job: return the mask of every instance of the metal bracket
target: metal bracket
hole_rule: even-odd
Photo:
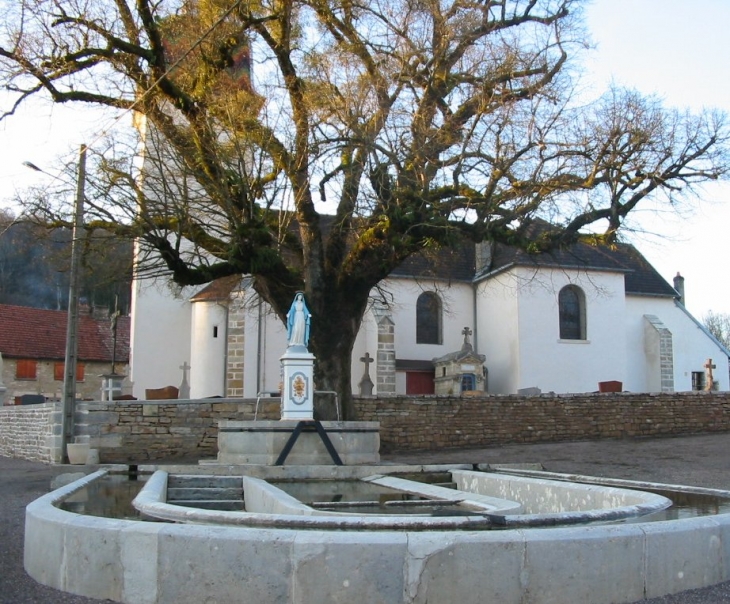
[[[335,465],[342,466],[343,464],[330,439],[320,421],[316,420],[300,420],[281,452],[274,465],[279,466],[283,465],[297,440],[302,432],[307,432],[316,431],[320,437]]]

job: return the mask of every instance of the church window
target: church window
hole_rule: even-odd
[[[705,371],[693,371],[692,374],[692,391],[701,391],[705,389]]]
[[[442,308],[441,301],[438,295],[432,292],[424,292],[418,297],[416,305],[416,342],[419,344],[442,344]]]
[[[218,336],[218,326],[213,326],[213,338],[217,338]]]
[[[568,285],[562,289],[559,293],[558,301],[559,305],[559,319],[560,339],[573,340],[586,340],[586,328],[585,297],[581,289],[573,285]]]

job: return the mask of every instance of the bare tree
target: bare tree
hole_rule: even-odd
[[[730,349],[730,314],[724,313],[717,313],[710,310],[706,313],[702,319],[702,323],[713,336],[728,349]]]
[[[314,317],[328,317],[312,324],[311,348],[317,357],[316,377],[320,389],[340,391],[347,417],[352,417],[349,358],[371,290],[407,257],[426,248],[452,245],[459,237],[516,244],[537,251],[585,239],[584,228],[603,229],[602,241],[612,241],[627,214],[643,199],[674,198],[703,180],[724,177],[728,170],[728,133],[723,114],[691,116],[663,110],[654,100],[615,90],[595,105],[581,108],[572,101],[572,55],[586,42],[579,17],[583,0],[263,0],[105,0],[20,0],[8,8],[7,30],[0,44],[1,78],[17,98],[7,115],[28,97],[44,91],[56,102],[92,103],[138,112],[146,143],[144,175],[138,179],[132,165],[115,156],[106,161],[109,196],[94,205],[99,225],[118,234],[138,238],[179,284],[199,284],[231,274],[250,273],[256,290],[283,319],[296,290],[304,290]],[[530,240],[527,227],[535,217],[548,217],[556,227]]]

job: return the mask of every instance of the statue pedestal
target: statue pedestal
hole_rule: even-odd
[[[217,463],[229,465],[250,464],[275,466],[299,425],[299,421],[271,420],[248,421],[220,420],[219,423]],[[321,424],[343,464],[348,465],[367,465],[379,463],[379,422],[330,422],[326,421]],[[319,434],[313,430],[301,432],[283,463],[288,466],[295,465],[335,465],[332,458]]]
[[[308,352],[305,346],[290,346],[281,358],[283,377],[283,388],[281,402],[281,420],[314,420],[314,396],[313,373],[314,355]]]

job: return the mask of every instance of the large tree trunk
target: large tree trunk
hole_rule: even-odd
[[[308,293],[307,299],[312,309],[310,351],[316,356],[314,378],[316,391],[336,392],[340,410],[340,419],[356,420],[353,402],[351,380],[351,361],[353,348],[366,306],[367,296],[362,300],[355,300],[356,294],[343,296],[333,292]],[[338,416],[334,404],[334,396],[330,395],[315,396],[316,405],[315,415],[318,419],[335,420]]]

